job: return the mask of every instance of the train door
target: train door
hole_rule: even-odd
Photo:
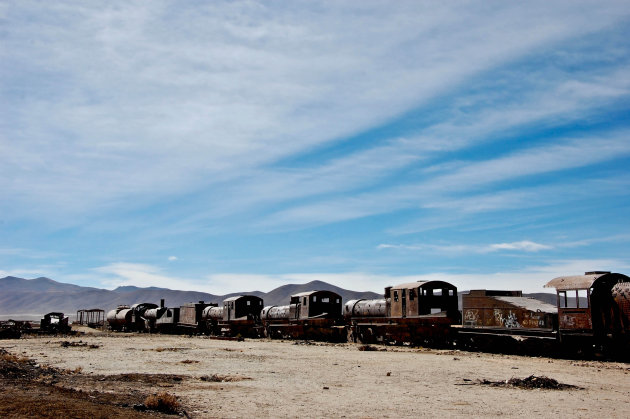
[[[402,289],[401,301],[402,309],[402,317],[405,318],[407,313],[406,289]]]

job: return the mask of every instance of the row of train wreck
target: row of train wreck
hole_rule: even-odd
[[[166,307],[162,299],[161,304],[141,303],[130,306],[120,306],[108,312],[106,318],[112,330],[172,333],[205,334],[219,336],[293,338],[370,343],[409,343],[415,345],[446,347],[452,345],[462,348],[524,352],[579,351],[583,352],[602,351],[624,357],[630,356],[630,278],[624,274],[596,271],[580,275],[555,278],[545,285],[556,290],[556,305],[523,296],[521,291],[475,290],[462,294],[462,307],[459,311],[457,287],[445,281],[415,282],[386,287],[383,298],[374,300],[351,300],[343,304],[341,296],[331,291],[311,291],[292,295],[287,306],[264,306],[262,298],[251,295],[234,296],[225,300],[220,304],[201,302],[185,304],[179,307]]]
[[[69,317],[61,312],[50,312],[43,316],[39,323],[28,321],[12,320],[0,321],[0,339],[19,339],[23,333],[34,334],[66,334],[71,332],[71,327],[69,323]]]

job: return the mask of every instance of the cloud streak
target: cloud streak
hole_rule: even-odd
[[[410,251],[416,252],[425,251],[440,253],[458,254],[465,253],[479,253],[481,254],[494,252],[507,251],[536,252],[553,249],[553,246],[538,243],[526,240],[508,243],[500,243],[485,245],[477,245],[455,244],[447,245],[425,244],[410,245],[400,244],[379,244],[376,248],[380,250],[387,249]]]
[[[393,9],[376,3],[361,7],[362,12],[333,4],[322,10],[273,8],[265,4],[250,6],[220,2],[193,10],[164,2],[145,7],[120,2],[105,6],[55,4],[35,13],[25,4],[10,5],[5,11],[9,23],[3,39],[2,59],[5,64],[1,79],[5,94],[2,144],[5,156],[0,185],[13,199],[28,203],[41,202],[77,213],[137,195],[146,200],[200,187],[210,182],[240,176],[243,166],[252,169],[375,126],[452,88],[475,74],[526,55],[543,46],[604,29],[623,17],[626,9],[614,3],[593,7],[588,15],[569,2],[543,7],[544,13],[529,7],[472,7],[449,5],[417,8],[412,2]],[[590,91],[589,96],[615,93],[588,85],[573,85],[568,91]],[[38,83],[30,89],[23,79],[31,73]],[[519,25],[510,24],[518,16]]]

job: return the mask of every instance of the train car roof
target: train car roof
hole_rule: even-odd
[[[583,275],[567,276],[558,277],[553,279],[546,284],[545,287],[552,287],[558,290],[587,289],[591,288],[598,279],[609,275],[627,279],[630,280],[628,277],[622,274],[599,271],[595,271],[593,272],[587,272]]]
[[[239,296],[235,296],[224,299],[223,302],[230,302],[238,300],[242,298],[249,298],[262,300],[262,298],[254,295],[237,295]]]
[[[456,288],[454,285],[444,281],[434,280],[430,281],[420,281],[408,283],[405,283],[390,287],[393,289],[402,289],[417,288],[424,287],[429,284],[434,285],[444,286],[445,285],[449,288]]]
[[[555,306],[533,298],[525,297],[497,296],[491,298],[493,298],[533,312],[557,313],[557,307]]]
[[[291,297],[298,297],[309,296],[315,294],[329,294],[337,296],[341,296],[340,295],[332,291],[325,290],[321,290],[319,291],[311,291],[303,292],[295,294],[292,294]]]

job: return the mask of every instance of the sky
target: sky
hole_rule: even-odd
[[[382,292],[387,285],[430,279],[448,280],[462,290],[483,288],[554,292],[543,287],[551,278],[597,270],[630,273],[630,8],[625,1],[458,2],[382,1],[46,2],[0,1],[0,276],[48,277],[61,282],[110,289],[123,285],[150,286],[215,293],[267,291],[284,284],[322,280],[349,290]]]

